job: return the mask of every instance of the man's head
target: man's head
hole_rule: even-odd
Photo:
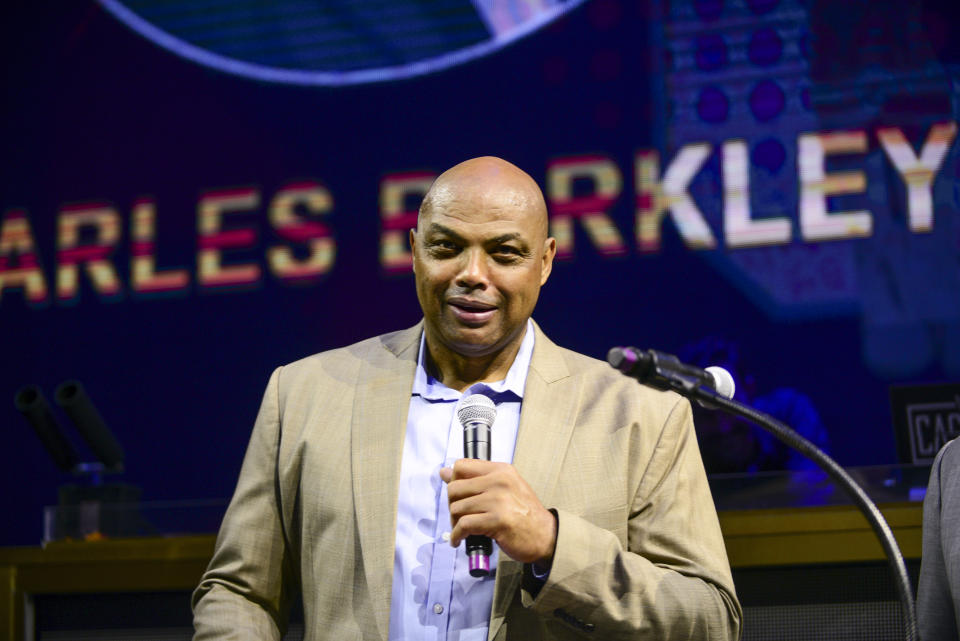
[[[550,275],[556,242],[548,236],[547,210],[540,189],[532,178],[514,165],[495,157],[482,157],[465,161],[442,174],[431,187],[421,206],[416,230],[410,233],[418,298],[425,317],[427,335],[429,342],[464,356],[490,356],[519,343],[526,321],[532,313],[541,287]]]

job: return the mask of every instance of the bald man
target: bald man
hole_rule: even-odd
[[[446,640],[616,638],[645,639],[738,639],[741,617],[716,516],[694,436],[688,403],[677,395],[647,390],[602,363],[554,345],[530,319],[540,291],[550,275],[555,249],[540,188],[527,174],[504,160],[486,157],[462,162],[439,177],[423,200],[416,230],[410,232],[417,294],[424,318],[417,326],[279,367],[269,381],[235,492],[218,537],[214,556],[194,596],[196,639],[279,639],[284,632],[291,600],[302,593],[307,639]],[[458,400],[472,394],[486,395],[496,406],[490,461],[463,459],[461,427],[454,413]],[[462,541],[470,535],[488,535],[495,543],[488,576],[471,577]]]

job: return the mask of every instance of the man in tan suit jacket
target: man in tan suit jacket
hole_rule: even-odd
[[[539,189],[529,176],[500,159],[482,158],[460,164],[440,177],[425,200],[416,233],[410,233],[423,324],[305,359],[276,370],[269,381],[233,499],[224,519],[212,561],[194,596],[196,639],[280,639],[292,598],[302,593],[307,639],[388,640],[400,463],[421,334],[425,334],[431,369],[443,384],[462,391],[475,381],[499,381],[512,363],[541,286],[549,275],[555,244],[546,234],[546,212]],[[535,345],[526,381],[513,465],[463,460],[441,474],[449,489],[453,545],[469,534],[490,535],[501,549],[489,622],[488,639],[738,639],[741,616],[715,511],[695,439],[688,402],[674,394],[646,389],[603,363],[556,346],[536,326]],[[544,581],[531,575],[533,563],[550,570]]]

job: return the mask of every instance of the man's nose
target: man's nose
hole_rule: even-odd
[[[468,287],[472,288],[485,287],[488,283],[488,266],[485,252],[479,249],[469,249],[461,254],[463,262],[460,271],[457,276],[457,285],[463,287]]]

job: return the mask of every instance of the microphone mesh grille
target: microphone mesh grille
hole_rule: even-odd
[[[493,424],[497,413],[496,407],[492,400],[482,394],[474,394],[463,398],[459,401],[457,409],[457,415],[460,422],[464,425],[471,422],[481,422],[491,428]]]
[[[723,368],[718,366],[710,366],[704,370],[713,376],[716,394],[728,399],[733,399],[735,392],[735,382],[730,372]]]

